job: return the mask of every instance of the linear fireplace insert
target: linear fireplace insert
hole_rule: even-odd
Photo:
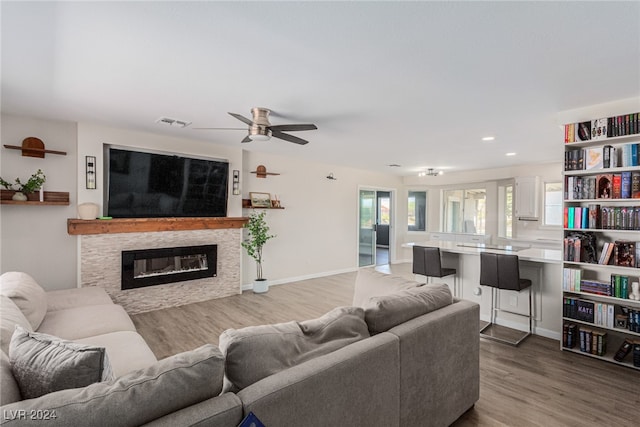
[[[122,267],[121,286],[123,290],[197,279],[207,277],[213,277],[217,275],[217,245],[202,245],[196,246],[122,251]]]

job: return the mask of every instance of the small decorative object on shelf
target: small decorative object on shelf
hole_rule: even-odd
[[[42,188],[42,186],[46,180],[46,177],[41,169],[37,169],[39,170],[29,178],[25,184],[21,182],[20,178],[16,178],[14,184],[12,184],[0,177],[0,184],[8,190],[12,190],[16,191],[12,198],[13,200],[20,201],[27,201],[27,195],[37,190]],[[13,188],[14,185],[18,188]]]
[[[281,175],[278,173],[267,172],[267,168],[263,165],[259,165],[256,169],[256,171],[252,171],[251,173],[255,173],[258,178],[265,178],[269,175]]]
[[[278,199],[277,195],[274,195],[274,199],[271,200],[271,207],[274,208],[281,208],[281,204],[279,199]]]
[[[254,192],[250,192],[251,207],[256,208],[271,208],[272,206],[271,201],[271,197],[269,193]]]
[[[22,150],[22,156],[41,158],[45,158],[45,153],[61,155],[66,155],[67,153],[63,151],[45,149],[43,141],[38,138],[34,137],[29,137],[24,139],[21,146],[9,145],[5,144],[4,147],[9,149]]]
[[[635,369],[640,367],[629,355],[635,342],[640,342],[640,234],[640,113],[632,113],[565,125],[564,186],[564,232],[562,293],[563,303],[563,339],[562,350],[578,353]]]

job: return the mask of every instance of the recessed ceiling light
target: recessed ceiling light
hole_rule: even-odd
[[[507,156],[514,156],[517,154],[514,152],[510,152],[508,153],[504,154]]]
[[[495,140],[495,137],[491,136],[486,136],[488,137],[484,137],[483,136],[482,141],[488,142],[486,141],[491,141]]]

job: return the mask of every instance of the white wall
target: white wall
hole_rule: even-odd
[[[1,247],[0,264],[0,271],[23,271],[33,276],[36,281],[47,290],[62,289],[76,286],[76,238],[67,234],[66,219],[76,217],[76,124],[71,122],[52,121],[7,114],[1,114],[2,125],[1,134],[3,144],[21,145],[23,139],[31,136],[40,138],[44,143],[46,148],[68,152],[66,156],[47,154],[44,159],[22,156],[20,151],[0,148],[0,175],[6,180],[12,183],[17,176],[24,181],[41,168],[47,177],[43,188],[48,191],[65,191],[70,193],[70,206],[46,206],[0,205],[0,243]]]
[[[264,192],[277,195],[285,210],[267,210],[267,220],[271,230],[277,237],[269,241],[264,248],[264,275],[273,283],[279,283],[336,272],[351,271],[357,269],[358,197],[359,186],[363,186],[383,189],[400,189],[402,185],[401,178],[390,174],[382,174],[318,163],[313,163],[287,157],[246,151],[244,155],[244,164],[241,185],[243,196],[249,198],[249,192]],[[255,277],[255,262],[245,254],[243,261],[243,283],[248,286]],[[258,178],[249,171],[255,171],[258,165],[265,165],[268,170],[282,175]],[[406,195],[403,202],[396,203],[397,219],[391,227],[395,227],[403,217],[406,228],[406,206],[402,212],[397,207],[406,204]],[[333,181],[325,178],[331,171],[337,179]],[[245,210],[247,216],[251,210]]]
[[[242,170],[242,149],[215,144],[204,141],[173,137],[151,133],[120,129],[101,125],[83,122],[78,124],[78,149],[77,164],[78,174],[77,181],[78,203],[93,202],[103,207],[103,184],[104,180],[103,153],[103,144],[110,144],[128,147],[148,149],[166,152],[208,157],[229,160],[229,182],[232,182],[232,170]],[[96,190],[89,190],[85,188],[85,156],[95,156],[97,168],[96,179],[98,185]],[[242,217],[241,202],[241,196],[234,196],[230,194],[228,202],[228,217]]]

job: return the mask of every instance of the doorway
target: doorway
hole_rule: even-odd
[[[359,219],[358,242],[358,266],[363,267],[375,265],[385,265],[390,263],[391,255],[392,229],[392,199],[393,191],[384,189],[359,189]]]

